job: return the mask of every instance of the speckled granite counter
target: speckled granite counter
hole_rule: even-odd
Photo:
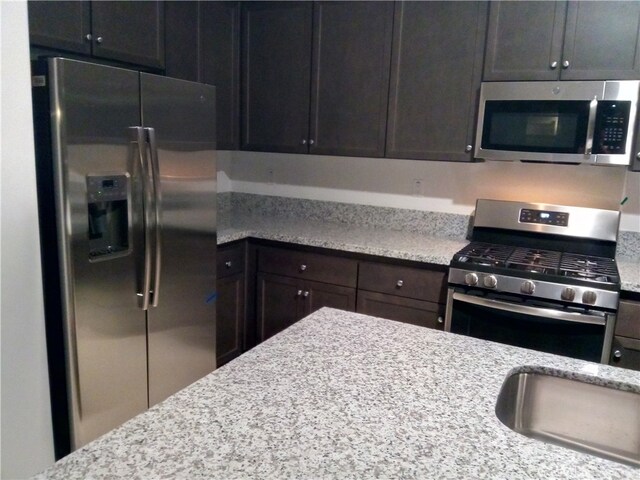
[[[466,240],[429,235],[424,233],[358,226],[337,222],[323,222],[319,220],[310,220],[303,217],[297,218],[274,216],[236,215],[232,221],[223,223],[218,233],[218,243],[222,244],[250,237],[346,251],[444,265],[448,265],[453,255],[467,244]],[[623,258],[618,261],[622,289],[631,292],[640,292],[640,259]]]
[[[534,370],[561,369],[569,376],[598,377],[597,382],[622,381],[640,392],[640,373],[493,343],[386,320],[325,308],[310,316],[136,418],[67,457],[34,478],[70,479],[226,479],[260,478],[271,479],[370,478],[467,479],[638,479],[638,469],[525,437],[508,429],[495,417],[494,406],[504,378],[515,368],[528,365]]]

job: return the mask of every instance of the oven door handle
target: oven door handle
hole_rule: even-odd
[[[454,292],[452,297],[455,302],[455,300],[476,305],[499,310],[527,315],[579,323],[583,323],[599,325],[606,325],[606,319],[604,315],[583,314],[578,312],[567,312],[548,308],[536,307],[514,304],[497,300],[483,298],[469,295],[457,292]]]

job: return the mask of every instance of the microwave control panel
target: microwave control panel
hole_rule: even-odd
[[[519,220],[522,223],[527,223],[551,225],[555,226],[568,227],[569,213],[565,212],[550,211],[529,209],[521,209]]]
[[[625,101],[598,101],[594,139],[593,153],[598,154],[624,154],[626,149],[627,133],[629,125],[629,121],[631,102]]]

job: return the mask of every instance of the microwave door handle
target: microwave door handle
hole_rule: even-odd
[[[155,248],[154,261],[154,270],[152,291],[151,306],[156,307],[158,306],[160,287],[162,256],[162,230],[160,208],[160,182],[158,158],[157,139],[155,129],[147,127],[145,129],[150,149],[150,180],[153,190],[152,194],[153,200],[154,232]]]
[[[585,314],[577,312],[567,312],[553,309],[538,307],[532,307],[524,305],[514,304],[502,301],[473,296],[457,292],[453,292],[453,300],[504,311],[538,317],[547,318],[578,323],[583,323],[599,325],[606,325],[606,320],[604,316]]]
[[[588,121],[587,128],[587,135],[585,145],[585,155],[591,155],[593,150],[593,146],[595,127],[595,123],[598,104],[597,98],[595,98],[590,102],[589,111]]]

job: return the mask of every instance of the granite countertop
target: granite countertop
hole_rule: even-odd
[[[323,308],[144,413],[65,458],[34,478],[70,479],[238,479],[245,478],[298,479],[340,478],[499,479],[638,479],[638,469],[522,436],[501,424],[493,410],[503,381],[510,372],[526,369],[539,372],[562,371],[561,376],[587,378],[596,383],[624,382],[628,389],[640,392],[640,372],[566,358],[362,315]]]
[[[218,245],[250,237],[339,250],[442,265],[449,265],[451,259],[455,253],[466,245],[469,241],[457,239],[389,229],[354,226],[345,223],[313,221],[291,217],[238,215],[228,224],[221,225],[218,232]],[[640,259],[620,258],[618,262],[622,290],[640,293]]]

